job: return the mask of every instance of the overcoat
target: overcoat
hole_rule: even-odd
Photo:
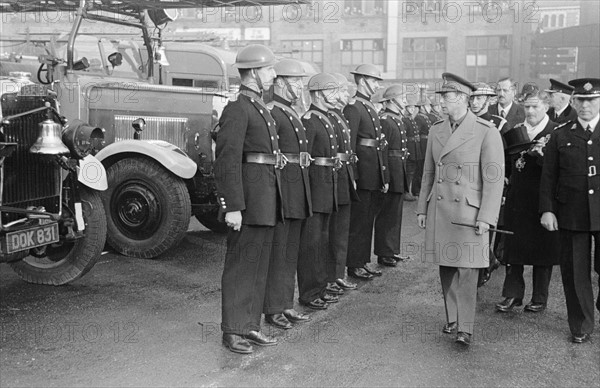
[[[242,211],[242,221],[243,225],[275,226],[276,222],[283,219],[281,204],[280,170],[271,165],[265,164],[243,163],[243,154],[248,153],[260,153],[273,154],[279,152],[279,148],[275,123],[267,107],[258,93],[242,85],[238,99],[227,104],[220,119],[216,142],[215,178],[218,194],[221,214],[236,211]]]
[[[475,225],[478,220],[496,226],[501,203],[504,181],[504,156],[501,137],[497,129],[490,123],[475,116],[469,111],[453,134],[449,118],[433,124],[429,136],[417,213],[427,215],[425,239],[422,256],[426,261],[436,263],[442,266],[470,268],[483,268],[489,266],[489,234],[476,235],[474,228],[452,225],[456,222]]]
[[[556,215],[560,229],[585,232],[594,231],[600,231],[600,123],[596,125],[593,134],[589,135],[582,127],[579,121],[575,120],[564,124],[555,129],[546,147],[540,192],[540,213],[551,212]]]
[[[514,232],[514,235],[506,235],[503,261],[508,264],[515,264],[544,266],[559,265],[560,249],[558,232],[547,231],[540,223],[539,204],[539,192],[543,161],[543,156],[531,156],[524,151],[513,156],[507,163],[511,163],[512,170],[504,208],[504,228]],[[549,121],[543,130],[533,140],[537,140],[551,135],[557,124]]]
[[[556,116],[555,110],[554,108],[550,108],[547,113],[551,120],[558,124],[562,124],[577,119],[577,112],[569,103],[560,115]]]

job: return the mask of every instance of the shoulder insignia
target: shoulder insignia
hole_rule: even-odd
[[[437,121],[432,124],[432,125],[436,125],[441,123],[444,122],[444,119],[441,119]]]
[[[561,124],[555,127],[554,130],[555,130],[565,127],[569,124],[573,122],[572,121],[568,121],[566,122]]]
[[[484,125],[488,127],[491,127],[495,128],[495,125],[491,122],[487,120],[483,119],[479,117],[477,117],[476,121],[479,123]]]

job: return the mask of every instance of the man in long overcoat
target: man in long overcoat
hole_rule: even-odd
[[[496,305],[497,311],[506,312],[512,310],[514,306],[520,306],[525,292],[525,282],[523,277],[524,265],[533,265],[533,290],[531,302],[525,306],[525,311],[538,312],[545,309],[548,297],[548,292],[553,266],[559,264],[559,240],[558,233],[548,231],[539,224],[539,188],[543,163],[543,147],[556,126],[547,115],[549,100],[548,94],[536,89],[524,96],[522,104],[526,113],[526,121],[509,131],[527,131],[528,140],[536,143],[529,147],[525,145],[522,151],[518,148],[510,152],[512,158],[506,162],[512,164],[512,171],[507,191],[504,215],[505,228],[514,232],[514,235],[507,235],[505,242],[504,261],[507,266],[502,295],[505,299]],[[519,144],[512,144],[512,148],[519,147]]]
[[[479,269],[489,265],[489,242],[488,231],[491,225],[496,225],[501,202],[504,179],[504,157],[501,136],[493,124],[478,118],[468,110],[469,94],[476,89],[470,82],[450,73],[443,73],[444,84],[438,93],[442,93],[442,104],[449,117],[443,121],[436,123],[432,126],[428,140],[422,184],[417,210],[419,227],[426,229],[423,257],[427,262],[438,263],[446,310],[447,322],[442,331],[450,334],[454,329],[458,330],[456,341],[465,345],[470,345],[474,324]],[[466,227],[453,224],[454,222],[467,224],[473,227]]]

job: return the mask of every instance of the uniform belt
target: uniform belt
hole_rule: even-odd
[[[286,157],[288,163],[298,164],[302,167],[306,167],[310,166],[312,158],[308,152],[301,152],[298,154],[294,154],[286,153],[282,154]]]
[[[413,137],[408,137],[408,139],[409,141],[420,142],[420,136],[411,136]]]
[[[398,149],[390,150],[392,149],[388,150],[388,156],[393,157],[404,157],[405,155],[405,151],[403,150],[396,150]]]
[[[271,154],[265,153],[244,153],[242,158],[242,162],[247,163],[263,164],[272,165],[278,168],[282,169],[285,165],[287,163],[287,159],[284,154],[280,153]]]
[[[337,157],[341,160],[339,161],[345,162],[347,163],[351,161],[351,154],[341,153],[337,153]]]
[[[358,140],[358,145],[370,147],[379,147],[380,143],[379,144],[379,140],[376,139],[360,138]]]
[[[317,166],[321,166],[334,167],[335,169],[339,169],[342,167],[342,163],[338,157],[315,157],[313,160],[313,164]]]
[[[428,137],[428,135],[421,134],[420,137],[422,139],[427,139]]]

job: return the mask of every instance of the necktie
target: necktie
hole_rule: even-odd
[[[501,111],[500,113],[502,118],[505,118],[506,117],[506,113],[505,110],[501,110]]]

